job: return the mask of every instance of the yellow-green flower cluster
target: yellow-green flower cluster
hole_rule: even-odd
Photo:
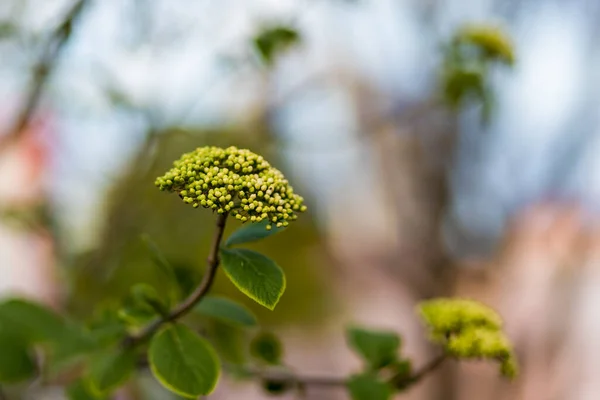
[[[271,225],[284,227],[297,218],[297,213],[307,210],[302,197],[294,193],[293,189],[280,171],[272,167],[263,157],[245,149],[239,149],[233,146],[225,149],[214,147],[203,147],[182,155],[180,159],[174,162],[173,168],[157,179],[155,183],[161,190],[177,193],[185,203],[212,209],[220,214],[228,213],[243,222],[255,222],[268,221],[267,229],[271,229]]]
[[[456,41],[462,43],[468,43],[478,47],[485,52],[487,56],[510,65],[514,64],[515,56],[513,46],[511,41],[507,34],[498,27],[485,25],[470,25],[460,29],[455,38]]]
[[[517,363],[513,352],[511,343],[502,331],[502,319],[494,310],[476,301],[461,299],[439,298],[419,303],[418,310],[429,330],[432,341],[442,345],[447,353],[453,357],[467,359],[492,359],[499,362],[501,374],[507,377],[514,377],[517,372]]]

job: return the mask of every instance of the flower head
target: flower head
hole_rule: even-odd
[[[263,157],[245,149],[239,149],[233,146],[225,149],[214,147],[203,147],[182,156],[165,175],[157,178],[155,184],[162,190],[177,193],[185,203],[212,209],[221,214],[228,213],[243,222],[255,222],[268,221],[267,229],[270,229],[272,224],[278,227],[287,226],[289,222],[297,219],[297,213],[307,210],[302,197],[294,193],[293,189],[280,171],[271,166]]]
[[[499,362],[501,374],[507,377],[514,377],[517,372],[517,363],[509,340],[502,331],[502,321],[499,315],[492,309],[478,302],[464,299],[441,298],[421,302],[418,307],[420,315],[429,329],[431,340],[444,346],[446,353],[456,358],[473,359],[489,359]]]

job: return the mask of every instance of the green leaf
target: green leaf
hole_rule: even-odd
[[[269,230],[267,230],[266,226],[271,224],[267,220],[257,223],[249,223],[244,225],[232,233],[225,242],[225,247],[230,247],[235,245],[257,241],[273,235],[282,231],[286,228],[284,227],[278,228],[274,226]]]
[[[262,58],[267,64],[272,64],[277,54],[286,50],[293,45],[300,41],[300,34],[295,29],[284,26],[277,26],[264,29],[254,38],[254,44]]]
[[[287,381],[267,380],[262,381],[262,386],[265,391],[271,395],[276,396],[280,396],[284,394],[284,393],[292,388],[292,383]]]
[[[127,333],[127,327],[119,316],[116,310],[102,310],[102,314],[98,316],[88,324],[89,335],[90,337],[98,347],[106,348],[123,338]]]
[[[147,284],[141,283],[133,286],[131,290],[131,294],[132,300],[141,306],[144,305],[148,308],[161,315],[165,315],[168,311],[168,307],[163,302],[159,296],[155,288]]]
[[[396,389],[403,390],[415,382],[411,379],[412,371],[412,365],[409,359],[403,359],[397,361],[390,365],[389,369],[393,375],[393,379],[391,383]]]
[[[65,320],[54,312],[39,304],[19,299],[12,299],[0,304],[0,323],[8,325],[15,334],[30,342],[34,342],[53,341],[61,338],[67,331]]]
[[[141,238],[144,243],[149,251],[151,257],[153,261],[161,270],[164,274],[172,283],[176,283],[176,278],[175,274],[174,269],[155,242],[151,239],[149,235],[143,234]]]
[[[358,375],[352,376],[347,383],[347,387],[353,400],[387,400],[391,398],[393,391],[390,385],[377,379],[377,377],[367,374]]]
[[[177,284],[180,292],[183,297],[189,296],[194,290],[197,286],[201,279],[200,275],[195,269],[187,267],[183,265],[174,265],[174,271],[175,275]]]
[[[220,253],[224,271],[237,288],[253,300],[271,310],[275,308],[281,296],[285,290],[286,284],[285,276],[282,270],[274,261],[263,255],[257,252],[246,249],[221,249]]]
[[[214,320],[208,327],[209,333],[209,339],[214,346],[222,360],[233,365],[244,365],[247,357],[247,347],[246,332],[238,327],[224,323],[218,320]]]
[[[389,332],[366,330],[356,327],[352,327],[347,329],[347,339],[349,344],[368,364],[373,369],[380,369],[394,362],[397,358],[397,354],[400,344],[400,338],[395,332]]]
[[[74,382],[66,388],[66,395],[69,400],[102,400],[106,399],[106,397],[93,392],[93,391],[90,387],[90,383],[80,379]]]
[[[26,380],[34,376],[36,372],[36,364],[31,351],[23,340],[10,334],[5,331],[0,330],[0,383],[14,383]]]
[[[102,353],[93,358],[91,362],[89,374],[91,385],[94,391],[102,394],[107,393],[120,386],[126,382],[136,367],[137,361],[137,354],[132,350],[125,350],[117,349]]]
[[[155,289],[151,286],[144,283],[134,285],[131,289],[130,293],[124,301],[124,306],[119,310],[119,314],[120,319],[129,324],[135,326],[140,326],[159,315],[165,315],[168,311],[167,306],[163,303]]]
[[[275,365],[281,364],[281,360],[283,355],[283,347],[277,336],[269,332],[260,332],[252,341],[250,345],[250,350],[252,355],[268,364]]]
[[[152,372],[158,381],[167,389],[181,396],[188,398],[196,398],[202,395],[210,394],[216,386],[220,372],[220,363],[215,351],[208,342],[190,329],[182,325],[171,325],[163,329],[153,337],[149,351],[149,360]]]
[[[0,325],[10,330],[10,334],[29,344],[49,344],[54,351],[54,356],[63,359],[88,351],[94,344],[84,332],[82,328],[76,325],[42,305],[25,300],[17,299],[11,299],[0,304]]]
[[[201,302],[194,308],[197,312],[203,315],[215,318],[227,323],[237,326],[244,327],[252,327],[257,325],[256,317],[244,306],[229,299],[223,297],[207,296],[201,300]]]

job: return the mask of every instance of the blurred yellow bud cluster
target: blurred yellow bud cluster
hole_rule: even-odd
[[[502,319],[494,310],[478,302],[464,299],[439,298],[419,303],[418,311],[428,328],[432,342],[443,345],[447,354],[453,357],[464,359],[491,359],[499,362],[501,375],[511,378],[517,374],[517,362],[510,342],[502,331]]]

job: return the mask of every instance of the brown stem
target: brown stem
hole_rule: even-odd
[[[275,382],[300,387],[312,386],[329,387],[338,387],[345,386],[348,378],[340,377],[310,376],[297,375],[292,373],[273,371],[250,370],[252,371],[247,371],[250,375],[261,379],[265,381]],[[395,387],[405,389],[421,381],[423,378],[439,368],[448,357],[444,353],[428,363],[408,377],[393,377],[387,381]]]
[[[135,345],[149,338],[161,327],[165,324],[176,320],[188,313],[209,291],[213,283],[220,262],[219,255],[219,250],[225,228],[227,218],[227,214],[220,214],[217,216],[215,232],[209,253],[206,270],[202,280],[196,289],[181,303],[174,308],[165,316],[156,319],[136,334],[128,336],[123,342],[123,346],[130,347]]]
[[[322,386],[320,387],[343,386],[346,382],[346,378],[340,377],[309,376],[298,375],[291,373],[284,372],[266,371],[256,370],[254,371],[246,371],[251,375],[265,381],[273,382],[297,386]]]
[[[411,376],[407,377],[393,377],[390,379],[390,383],[397,387],[404,387],[411,386],[419,382],[426,376],[440,367],[443,363],[448,358],[446,354],[443,354],[435,358],[425,365],[420,369],[414,372]]]

